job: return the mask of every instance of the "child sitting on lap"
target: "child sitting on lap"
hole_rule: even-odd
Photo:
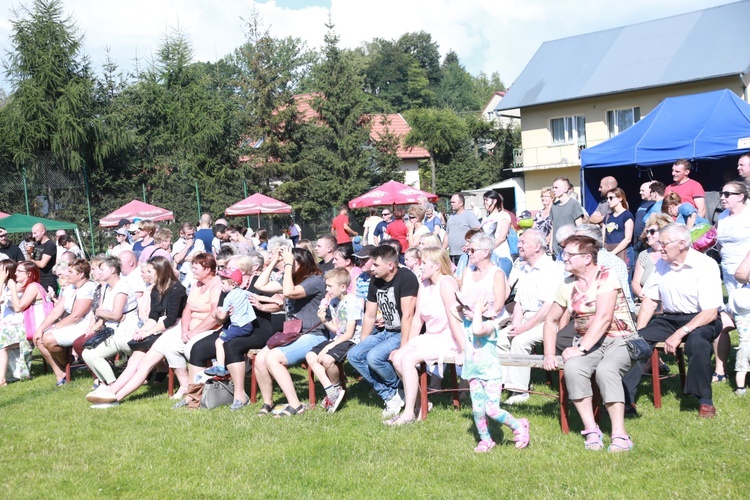
[[[359,340],[361,325],[362,311],[353,294],[346,294],[351,280],[349,272],[344,268],[334,268],[325,274],[327,295],[321,302],[318,312],[318,316],[326,328],[334,334],[333,340],[322,342],[311,350],[306,356],[306,360],[311,369],[321,383],[327,394],[322,406],[327,409],[328,413],[334,413],[338,408],[343,400],[345,392],[340,386],[340,375],[336,364],[345,360],[347,353]],[[327,308],[330,312],[331,321],[326,320]]]
[[[480,441],[473,451],[478,452],[487,452],[495,446],[488,429],[486,416],[488,416],[511,428],[515,436],[515,448],[525,448],[529,443],[529,423],[526,418],[516,419],[508,412],[500,408],[500,396],[502,388],[502,370],[498,355],[497,343],[498,329],[493,321],[484,321],[483,314],[487,309],[486,299],[479,297],[472,311],[467,305],[461,309],[466,338],[462,378],[469,381],[473,414]]]
[[[214,316],[217,321],[224,322],[229,314],[230,324],[222,329],[222,333],[216,341],[216,355],[217,365],[205,370],[205,374],[211,376],[227,376],[228,372],[225,366],[225,356],[223,344],[228,341],[238,337],[249,336],[253,331],[252,323],[256,318],[254,310],[249,300],[251,293],[239,287],[243,280],[243,273],[236,269],[231,271],[223,270],[217,272],[222,279],[222,291],[228,292],[221,307],[216,309]]]

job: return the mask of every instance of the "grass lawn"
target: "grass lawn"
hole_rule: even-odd
[[[476,439],[470,408],[454,411],[445,396],[431,397],[436,406],[427,421],[396,429],[381,425],[380,404],[364,383],[351,384],[347,400],[335,415],[327,415],[321,408],[287,419],[257,418],[260,402],[235,413],[225,407],[210,411],[173,410],[163,387],[144,387],[118,407],[101,411],[91,410],[84,397],[91,387],[91,377],[78,370],[69,385],[55,389],[53,376],[42,374],[40,362],[34,361],[35,379],[0,388],[0,474],[8,498],[123,497],[127,498],[228,497],[276,497],[371,498],[412,497],[469,498],[492,497],[551,498],[567,497],[746,498],[750,485],[748,414],[750,398],[737,398],[728,384],[715,385],[716,420],[698,419],[695,400],[680,397],[678,377],[663,382],[663,408],[654,410],[649,394],[650,384],[645,379],[637,402],[642,417],[625,422],[636,446],[632,452],[619,454],[584,451],[580,420],[571,405],[571,434],[560,434],[556,400],[533,395],[527,404],[511,408],[513,414],[531,421],[531,444],[527,450],[514,450],[510,431],[494,427],[493,435],[498,442],[502,433],[507,438],[488,454],[474,454]],[[305,373],[299,368],[293,370],[300,394],[306,394]],[[543,385],[544,374],[534,369],[532,380],[541,391],[553,391]],[[609,421],[604,417],[602,429],[609,434]]]

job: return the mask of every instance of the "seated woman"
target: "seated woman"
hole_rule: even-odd
[[[153,257],[147,264],[148,282],[152,283],[149,318],[144,325],[133,333],[129,346],[133,351],[128,361],[127,367],[116,381],[109,385],[100,385],[97,389],[86,396],[87,401],[93,403],[92,408],[107,408],[118,405],[120,401],[140,387],[153,369],[165,358],[164,354],[155,348],[159,340],[167,333],[177,337],[181,336],[181,322],[187,298],[184,286],[178,281],[173,268],[169,261],[163,257]]]
[[[323,326],[317,316],[317,311],[326,290],[325,283],[311,253],[304,249],[284,247],[272,256],[271,265],[265,269],[256,282],[256,287],[260,290],[266,290],[272,270],[281,259],[284,263],[284,271],[282,285],[282,292],[287,301],[289,317],[302,320],[302,332],[307,332],[291,344],[271,349],[266,347],[257,356],[254,368],[263,400],[263,406],[258,414],[266,415],[273,411],[273,383],[275,379],[287,399],[287,405],[276,416],[288,416],[300,414],[305,410],[305,406],[299,401],[288,368],[305,360],[305,356],[311,349],[327,339]],[[274,287],[269,287],[269,291],[273,291]]]
[[[82,357],[99,382],[106,386],[114,383],[116,379],[111,365],[107,360],[117,354],[128,356],[134,351],[127,345],[138,328],[138,301],[135,293],[126,280],[121,278],[121,262],[119,258],[111,256],[98,256],[99,262],[99,278],[103,286],[100,299],[100,305],[94,310],[91,318],[92,324],[89,329],[94,333],[102,328],[107,327],[114,329],[114,334],[96,347],[91,349],[83,349]]]
[[[631,286],[634,297],[639,300],[643,300],[643,287],[650,276],[656,263],[661,259],[659,234],[659,230],[668,225],[671,221],[668,215],[660,213],[654,213],[647,219],[643,235],[640,237],[646,241],[648,248],[639,253],[636,262]]]
[[[76,339],[84,334],[89,325],[89,318],[97,285],[89,279],[90,273],[90,264],[82,259],[78,259],[60,272],[67,272],[69,285],[45,320],[38,326],[33,338],[34,343],[55,374],[58,388],[67,382],[65,371],[68,355],[66,348],[72,346]]]
[[[428,247],[421,250],[423,283],[418,292],[416,310],[412,322],[410,338],[404,346],[396,350],[392,355],[393,365],[403,382],[405,397],[405,405],[402,413],[385,422],[386,425],[399,426],[415,422],[417,418],[414,410],[419,387],[417,365],[422,362],[432,365],[437,364],[442,375],[442,361],[447,357],[458,357],[463,351],[463,330],[456,315],[451,313],[457,309],[456,293],[459,287],[452,273],[450,259],[444,249],[437,247]],[[425,334],[419,334],[424,324]]]
[[[485,313],[485,317],[491,317],[498,326],[511,318],[504,306],[510,291],[505,274],[500,267],[492,263],[491,258],[496,240],[490,233],[478,232],[471,237],[467,246],[467,252],[469,256],[468,266],[463,272],[461,278],[461,295],[463,304],[476,304],[479,298],[485,298],[489,310]],[[498,346],[509,351],[510,345],[507,338],[498,340]]]
[[[562,356],[565,363],[565,380],[570,396],[584,424],[585,448],[589,450],[603,450],[602,433],[596,423],[592,403],[593,392],[591,378],[594,373],[605,406],[610,416],[612,431],[612,439],[608,451],[613,452],[629,451],[634,446],[624,427],[625,397],[622,379],[631,366],[631,360],[625,340],[635,334],[635,326],[619,281],[608,268],[597,265],[597,254],[602,245],[592,238],[581,235],[572,235],[560,243],[564,250],[561,255],[567,272],[571,274],[559,288],[544,325],[544,369],[556,370],[555,341],[560,321],[566,310],[571,314],[577,335],[574,345],[564,350]]]
[[[0,386],[7,386],[6,370],[16,379],[22,380],[30,377],[30,364],[33,347],[29,343],[25,325],[25,315],[33,324],[42,322],[45,314],[42,304],[48,300],[43,288],[39,282],[39,268],[32,262],[26,261],[16,264],[13,260],[0,260],[0,288],[2,292],[0,314]],[[9,359],[13,357],[13,366],[9,366]]]
[[[283,314],[274,314],[283,311],[283,299],[271,300],[271,294],[258,290],[254,285],[263,267],[263,257],[256,251],[252,251],[247,255],[234,256],[225,264],[228,271],[240,270],[243,274],[243,282],[241,287],[253,293],[251,300],[257,318],[253,323],[253,331],[251,335],[232,339],[223,344],[226,367],[234,383],[235,396],[230,410],[238,410],[247,405],[249,398],[245,391],[245,356],[250,349],[262,349],[273,334],[283,329]],[[191,380],[200,372],[204,370],[207,363],[216,357],[216,340],[219,336],[220,329],[195,343],[190,352],[188,371]],[[222,293],[218,303],[221,307],[226,294]],[[282,291],[280,285],[278,291]]]
[[[356,281],[357,278],[362,271],[360,267],[355,264],[354,249],[349,245],[344,245],[336,247],[333,258],[335,268],[344,268],[350,273],[351,283],[347,293],[353,293]]]
[[[409,248],[418,247],[420,242],[420,238],[424,235],[433,234],[427,226],[423,224],[424,217],[426,212],[424,208],[419,205],[409,205],[407,212],[408,215],[405,221],[408,230],[407,237]]]

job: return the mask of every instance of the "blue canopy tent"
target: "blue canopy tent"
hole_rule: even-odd
[[[701,182],[707,191],[719,189],[724,181],[724,173],[731,175],[730,179],[737,177],[736,169],[732,175],[729,170],[736,168],[736,157],[750,151],[750,105],[727,89],[718,91],[668,98],[637,123],[622,133],[600,144],[583,150],[581,154],[581,183],[586,209],[590,212],[596,209],[598,201],[597,188],[602,177],[612,174],[627,194],[634,211],[640,202],[637,194],[640,183],[653,179],[660,180],[666,184],[671,183],[671,166],[675,160],[682,158],[693,160],[694,168],[691,177]]]

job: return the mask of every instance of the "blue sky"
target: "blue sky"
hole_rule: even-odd
[[[132,69],[135,59],[147,60],[157,51],[161,38],[170,26],[180,25],[192,41],[196,60],[213,61],[229,53],[244,42],[241,17],[247,18],[254,6],[274,36],[294,36],[304,39],[310,47],[321,47],[329,13],[332,17],[343,47],[356,47],[375,37],[395,39],[407,31],[428,31],[438,43],[442,54],[452,49],[458,53],[461,61],[472,74],[498,72],[507,87],[515,80],[542,42],[693,11],[731,2],[724,0],[577,0],[568,3],[555,0],[380,0],[376,2],[360,0],[269,0],[254,2],[249,0],[64,0],[65,11],[74,19],[85,38],[83,47],[97,69],[105,59],[105,47],[122,69]],[[10,7],[32,2],[6,1],[0,9],[0,55],[10,49]],[[4,73],[0,78],[0,87],[9,90]]]

